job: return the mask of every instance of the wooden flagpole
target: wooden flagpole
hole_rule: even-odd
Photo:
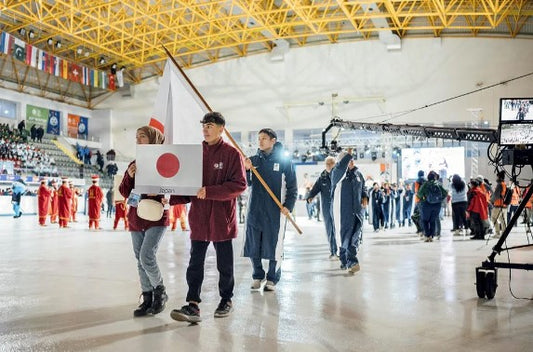
[[[209,105],[184,72],[168,50],[163,44],[162,46],[164,50],[175,66],[180,72],[185,79],[198,97],[202,102],[208,111],[213,112],[213,111]],[[255,176],[263,186],[268,193],[281,210],[284,206],[282,204],[256,169],[252,166],[251,170]],[[230,140],[234,146],[241,154],[244,158],[248,158],[243,151],[234,139],[228,130],[224,126],[224,131],[227,136]],[[303,234],[302,230],[301,230],[292,217],[290,213],[285,216],[291,223],[299,234]]]

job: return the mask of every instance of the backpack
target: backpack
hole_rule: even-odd
[[[444,198],[442,194],[441,188],[437,184],[433,183],[429,183],[431,184],[428,184],[428,191],[426,195],[426,201],[430,204],[438,204],[442,202]]]
[[[506,191],[503,197],[503,204],[507,206],[511,204],[513,193],[513,189],[510,188],[512,187],[507,187]]]

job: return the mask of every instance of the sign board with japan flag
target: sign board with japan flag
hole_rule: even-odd
[[[202,186],[202,165],[203,153],[201,144],[181,144],[177,145],[157,144],[145,144],[143,145],[137,145],[136,158],[135,190],[139,193],[148,194],[196,195],[198,191]]]

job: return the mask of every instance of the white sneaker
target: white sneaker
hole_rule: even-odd
[[[264,288],[264,291],[275,291],[275,283],[274,283],[271,281],[267,281]]]
[[[260,290],[263,280],[255,279],[254,279],[250,287],[251,290]]]

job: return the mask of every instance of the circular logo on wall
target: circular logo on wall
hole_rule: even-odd
[[[51,116],[49,120],[51,126],[57,126],[59,122],[57,117],[55,116]]]
[[[79,135],[80,134],[84,134],[86,130],[86,127],[84,123],[79,123],[78,128]]]

